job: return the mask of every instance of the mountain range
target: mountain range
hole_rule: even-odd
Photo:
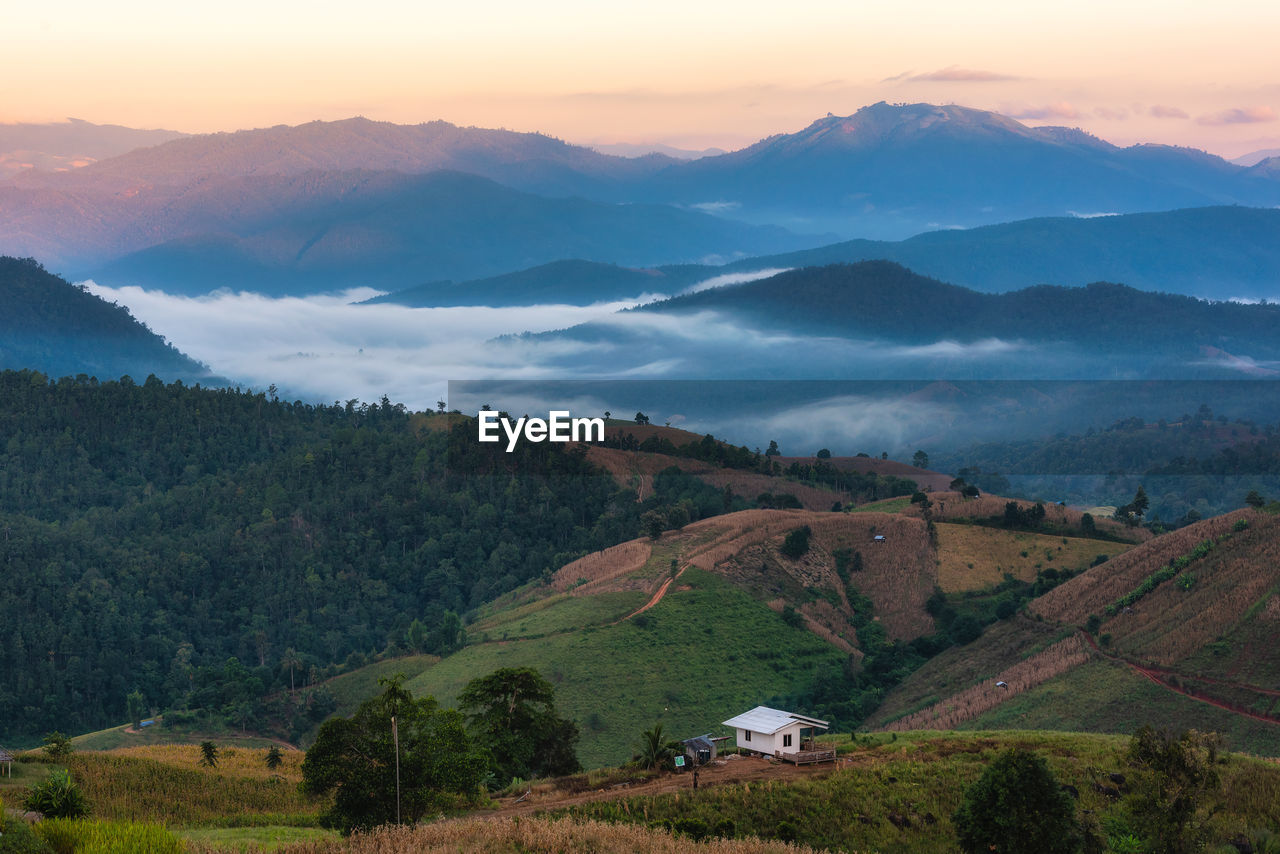
[[[1029,127],[999,114],[955,106],[877,104],[845,117],[825,116],[799,132],[771,137],[739,151],[684,162],[658,154],[637,158],[615,157],[538,134],[456,127],[444,122],[405,126],[358,119],[180,138],[57,174],[28,169],[0,185],[0,251],[35,256],[78,277],[92,274],[108,284],[147,283],[187,292],[211,285],[263,287],[280,275],[287,290],[320,290],[365,283],[369,258],[386,249],[390,261],[378,284],[394,289],[434,281],[488,276],[568,257],[623,264],[659,264],[752,255],[831,243],[831,236],[895,239],[952,226],[972,227],[1031,217],[1083,216],[1229,204],[1269,207],[1280,203],[1280,178],[1272,158],[1247,168],[1196,150],[1157,145],[1116,146],[1074,129]],[[482,199],[493,210],[492,185],[478,180],[456,194],[412,196],[439,169],[465,173],[542,200],[530,233],[527,219],[489,221],[473,214]],[[408,262],[402,248],[442,222],[450,222],[449,251],[427,245],[418,261]],[[176,278],[226,253],[236,257],[225,269],[202,272],[205,282],[185,285]],[[584,216],[612,234],[611,240],[564,238],[581,228]],[[494,246],[523,242],[522,250],[485,262]],[[619,222],[607,223],[604,208],[585,208],[587,202],[627,210]],[[743,222],[790,229],[766,234],[742,229]],[[135,255],[161,246],[158,257]],[[394,219],[370,212],[396,209]],[[693,215],[716,214],[713,225]]]
[[[969,229],[927,232],[902,241],[853,240],[781,254],[740,259],[720,266],[680,265],[637,270],[580,261],[562,261],[489,279],[457,283],[448,281],[426,283],[369,300],[409,306],[579,304],[634,298],[646,293],[676,294],[691,285],[725,275],[755,274],[762,271],[874,260],[891,260],[918,272],[981,292],[996,293],[1042,284],[1080,286],[1100,281],[1115,281],[1140,289],[1215,299],[1275,299],[1280,278],[1280,210],[1229,206],[1086,218],[1072,217],[1041,218]]]
[[[1214,302],[1100,282],[1083,287],[1036,286],[1002,294],[985,294],[920,275],[889,261],[869,261],[796,269],[741,284],[712,288],[663,300],[569,329],[526,338],[531,346],[555,342],[547,357],[567,340],[607,353],[610,370],[636,376],[711,378],[863,379],[1009,379],[1268,378],[1277,376],[1280,363],[1280,305]]]

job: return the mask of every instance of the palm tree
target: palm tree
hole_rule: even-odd
[[[642,741],[638,761],[643,768],[650,769],[668,767],[680,746],[679,742],[665,741],[661,724],[656,724],[653,729],[642,732]]]
[[[295,669],[302,668],[302,663],[296,651],[290,646],[284,653],[281,659],[281,666],[288,668],[290,676],[291,693],[295,692],[294,675]]]

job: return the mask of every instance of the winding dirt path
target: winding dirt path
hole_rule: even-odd
[[[665,580],[658,589],[648,601],[638,609],[609,625],[617,625],[630,619],[648,610],[658,604],[666,594],[671,586],[684,572],[690,564],[686,564],[680,567],[676,573]]]

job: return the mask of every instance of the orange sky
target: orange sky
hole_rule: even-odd
[[[1114,142],[1158,141],[1197,146],[1228,155],[1280,145],[1280,3],[1231,0],[1215,3],[1082,0],[1053,7],[1019,2],[819,2],[761,3],[721,0],[646,0],[459,3],[301,0],[227,0],[194,8],[170,1],[124,0],[112,4],[77,1],[7,9],[0,41],[0,121],[52,120],[72,116],[92,121],[192,131],[224,130],[356,115],[404,123],[441,118],[460,124],[542,131],[577,142],[662,142],[689,147],[736,147],[769,134],[796,130],[827,111],[844,115],[877,100],[952,102],[1010,113],[1032,123],[1077,125]]]

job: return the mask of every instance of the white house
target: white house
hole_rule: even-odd
[[[776,756],[795,754],[812,749],[811,743],[818,730],[826,731],[829,727],[828,722],[790,712],[762,706],[753,709],[723,722],[724,726],[735,728],[737,745],[741,750]]]

